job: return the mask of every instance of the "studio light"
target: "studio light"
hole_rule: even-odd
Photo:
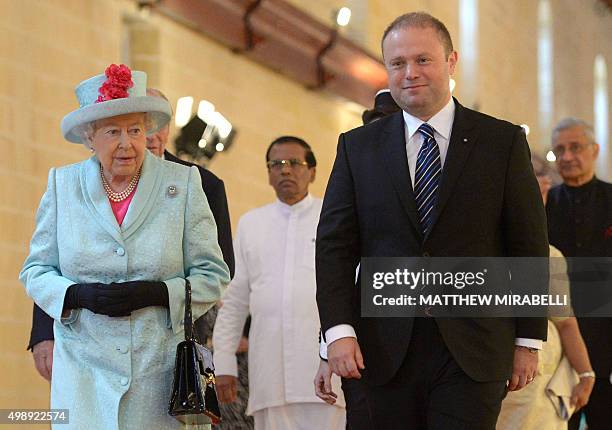
[[[189,121],[191,117],[192,113],[193,101],[193,97],[187,96],[178,99],[176,108],[175,123],[176,127],[182,127],[186,125]]]
[[[197,116],[205,122],[210,123],[212,122],[211,117],[215,110],[215,106],[210,102],[206,100],[201,100],[198,107]]]
[[[231,145],[236,134],[232,124],[226,117],[216,110],[214,104],[206,100],[200,100],[196,115],[191,116],[193,102],[193,98],[189,97],[182,97],[177,104],[177,125],[182,124],[180,132],[175,141],[176,148],[179,155],[183,154],[195,160],[199,160],[203,158],[211,159],[218,153],[227,150]],[[179,122],[179,109],[182,109],[182,116]],[[186,122],[183,115],[189,115]]]

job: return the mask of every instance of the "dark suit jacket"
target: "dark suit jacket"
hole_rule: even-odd
[[[411,336],[413,318],[360,318],[360,295],[354,281],[356,267],[361,257],[462,256],[549,256],[544,208],[530,162],[530,153],[522,128],[463,107],[455,99],[456,109],[449,147],[440,184],[435,219],[427,237],[422,237],[408,168],[402,111],[340,135],[337,154],[325,196],[317,234],[316,253],[317,299],[323,332],[341,323],[354,326],[365,361],[365,382],[377,385],[384,384],[394,376],[404,359]],[[446,319],[436,318],[440,333],[455,360],[470,377],[478,381],[505,380],[511,375],[515,337],[546,339],[547,325],[546,318]]]
[[[591,182],[581,187],[573,193],[564,185],[556,186],[549,191],[546,209],[548,218],[548,227],[550,243],[561,251],[566,257],[612,257],[612,184],[594,178]],[[598,377],[607,378],[612,370],[612,344],[609,340],[612,329],[612,318],[578,318],[579,325],[587,347],[593,367]],[[575,266],[588,264],[588,260],[579,258],[575,262],[570,258],[569,262],[571,266],[570,275],[572,300],[576,313],[580,313],[581,287],[589,288],[589,283],[581,284],[580,280],[574,278],[573,271],[580,272],[592,268]],[[599,278],[594,281],[605,282],[612,289],[612,271],[601,272],[602,265],[597,270],[590,271],[590,275]],[[589,303],[585,303],[586,307],[593,304],[591,299]]]
[[[231,232],[231,226],[226,194],[223,181],[211,172],[200,166],[180,159],[167,151],[164,154],[166,160],[188,166],[197,166],[201,177],[202,185],[217,226],[218,240],[224,259],[229,268],[231,277],[233,277],[235,268],[232,237]],[[32,329],[28,349],[30,349],[36,344],[45,340],[53,340],[53,319],[50,317],[34,303]]]

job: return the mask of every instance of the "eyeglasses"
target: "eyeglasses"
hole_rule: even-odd
[[[288,159],[286,160],[269,160],[267,163],[268,170],[269,169],[277,171],[282,171],[283,166],[287,165],[292,169],[297,169],[301,166],[308,166],[308,162],[296,159]]]
[[[570,153],[574,155],[582,153],[587,146],[591,145],[591,143],[584,144],[578,143],[572,143],[567,147],[560,145],[557,146],[552,149],[553,154],[558,158],[562,157],[567,149]]]

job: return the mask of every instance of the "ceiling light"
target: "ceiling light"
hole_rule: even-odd
[[[351,10],[347,7],[343,7],[337,12],[336,19],[336,24],[342,27],[347,26],[350,21],[351,17]]]

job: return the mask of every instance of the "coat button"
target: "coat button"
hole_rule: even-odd
[[[120,353],[125,354],[129,351],[129,347],[125,346],[117,346],[116,348]]]
[[[125,386],[126,385],[128,384],[129,380],[127,377],[122,377],[120,380],[121,385]]]
[[[427,252],[423,252],[422,256],[425,257],[430,257],[430,254]]]
[[[117,255],[122,256],[126,255],[125,254],[125,252],[124,248],[120,247],[116,249],[116,251]]]

